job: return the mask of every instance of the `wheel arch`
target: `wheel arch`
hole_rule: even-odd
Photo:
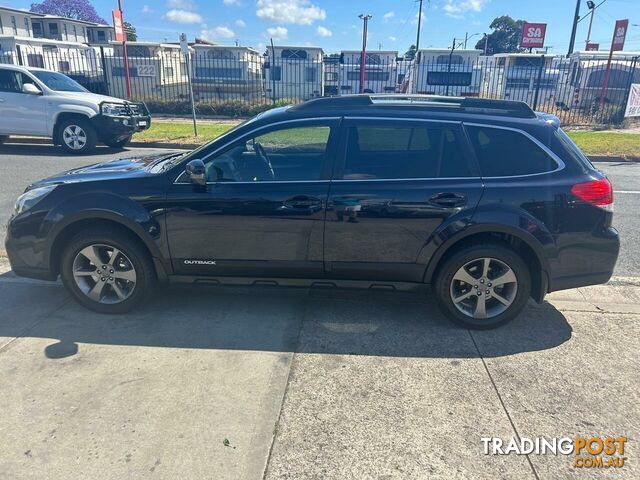
[[[154,265],[157,277],[162,280],[166,279],[166,268],[161,260],[162,255],[158,247],[140,225],[129,221],[124,217],[111,212],[104,211],[86,210],[74,216],[62,225],[58,225],[49,235],[50,240],[50,246],[46,260],[53,274],[57,276],[60,272],[60,263],[64,247],[73,236],[82,231],[91,228],[104,226],[127,234],[136,239],[149,255]]]
[[[424,283],[430,283],[437,277],[439,269],[449,257],[458,251],[471,245],[484,244],[499,244],[510,248],[520,255],[529,267],[532,283],[532,298],[538,302],[542,301],[548,289],[548,263],[547,258],[538,240],[529,233],[503,225],[475,225],[464,230],[442,243],[436,251],[430,261],[425,272]]]
[[[61,139],[59,138],[60,132],[60,126],[62,122],[68,119],[72,119],[77,118],[90,122],[92,116],[89,112],[85,112],[83,109],[78,111],[63,111],[58,113],[55,118],[53,128],[52,137],[55,144],[61,144]]]

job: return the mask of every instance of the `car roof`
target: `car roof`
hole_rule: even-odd
[[[431,120],[505,125],[532,126],[532,127],[559,126],[559,119],[553,115],[536,113],[524,102],[463,97],[457,97],[426,95],[395,95],[391,94],[377,95],[368,95],[348,95],[337,97],[328,97],[310,100],[306,102],[288,107],[274,109],[264,113],[257,119],[261,124],[294,119],[337,117],[354,117]]]

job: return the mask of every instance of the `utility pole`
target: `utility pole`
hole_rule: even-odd
[[[423,5],[423,0],[419,0],[419,4],[418,21],[417,28],[416,49],[416,56],[419,49],[420,36],[421,26],[422,9]]]
[[[468,32],[465,32],[464,46],[463,49],[467,50],[467,42],[469,37],[468,36]]]
[[[360,14],[359,18],[363,20],[363,39],[361,55],[360,70],[360,80],[359,93],[364,93],[365,87],[364,89],[366,78],[365,74],[366,62],[366,48],[367,36],[368,22],[372,17],[372,15],[366,14]]]
[[[590,18],[588,30],[586,39],[586,43],[585,50],[588,45],[590,41],[590,37],[595,9],[595,4],[592,0],[588,0],[587,5],[590,11]]]
[[[488,41],[488,34],[486,33],[484,33],[484,51],[483,55],[485,56],[487,55]]]
[[[570,40],[567,56],[568,57],[573,53],[574,47],[577,28],[577,24],[579,20],[580,6],[580,0],[576,0],[576,7],[574,15],[572,30]]]
[[[122,8],[122,4],[121,0],[118,0],[118,9],[120,13],[120,18],[122,22],[123,39],[122,41],[123,55],[124,67],[126,82],[127,98],[130,99],[131,97],[131,80],[128,59],[128,55],[126,41],[126,32],[124,28],[124,18]]]

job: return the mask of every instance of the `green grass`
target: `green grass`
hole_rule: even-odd
[[[211,140],[219,136],[235,126],[234,124],[226,123],[214,123],[198,124],[198,137],[193,136],[193,124],[184,122],[176,123],[165,121],[152,121],[151,127],[147,130],[134,135],[133,141],[142,142],[159,142],[189,144],[200,144]]]
[[[573,131],[567,133],[586,155],[602,155],[636,157],[640,157],[640,134],[630,133],[604,132],[591,132]]]
[[[150,129],[134,135],[134,141],[145,142],[161,142],[187,144],[202,144],[215,138],[232,128],[235,124],[229,123],[206,123],[198,125],[199,137],[193,137],[193,127],[191,123],[184,122],[154,121]],[[640,134],[630,133],[604,132],[570,131],[569,135],[586,155],[602,155],[640,157]],[[322,129],[312,129],[304,132],[310,137],[306,140],[312,141],[324,136]],[[271,134],[268,140],[286,145],[286,140],[281,138],[281,134]]]

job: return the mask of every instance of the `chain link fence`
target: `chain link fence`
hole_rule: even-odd
[[[248,116],[276,105],[295,103],[318,97],[364,92],[382,94],[432,94],[518,100],[526,102],[536,110],[557,115],[565,125],[618,124],[622,121],[631,83],[640,83],[640,68],[637,56],[615,56],[609,66],[606,55],[598,54],[567,57],[528,54],[467,57],[456,52],[431,56],[421,55],[411,61],[369,53],[366,59],[363,84],[360,62],[344,56],[326,56],[321,60],[297,54],[286,56],[261,55],[253,49],[195,49],[188,61],[178,48],[154,48],[131,44],[128,50],[131,99],[145,101],[153,113],[189,114],[190,110],[188,81],[191,76],[197,110],[200,114]],[[127,99],[126,63],[119,47],[75,49],[50,48],[34,51],[19,47],[14,52],[0,53],[0,62],[48,69],[64,73],[93,92]]]

